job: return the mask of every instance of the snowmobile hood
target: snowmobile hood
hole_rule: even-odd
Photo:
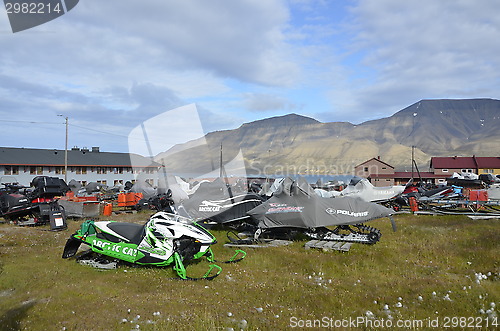
[[[153,229],[163,234],[164,236],[174,238],[180,238],[184,236],[193,238],[204,244],[214,244],[216,241],[215,237],[209,232],[192,220],[188,218],[165,212],[158,212],[152,216],[146,225],[149,229]]]
[[[406,188],[403,186],[377,187],[373,186],[367,179],[363,178],[357,178],[356,182],[352,179],[350,184],[343,190],[340,193],[341,196],[359,197],[366,201],[373,202],[378,201],[382,201],[387,200],[393,198],[402,193]]]

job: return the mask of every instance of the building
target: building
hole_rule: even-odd
[[[437,174],[443,175],[449,177],[455,172],[460,173],[488,174],[500,175],[500,157],[478,157],[474,156],[470,157],[461,157],[456,156],[452,157],[435,157],[431,158],[430,168]]]
[[[394,185],[394,167],[380,160],[380,155],[376,158],[372,158],[356,166],[355,167],[355,175],[359,177],[370,179],[370,180],[374,186],[390,186]],[[373,177],[374,173],[377,177]]]
[[[424,183],[435,184],[438,182],[438,178],[434,173],[430,172],[424,172],[415,170],[413,173],[408,171],[402,172],[395,172],[391,174],[382,174],[372,173],[368,178],[373,185],[378,187],[383,186],[402,185],[406,185],[413,177],[413,180]]]
[[[413,178],[426,183],[435,183],[435,177],[434,173],[428,172],[419,172],[416,168],[414,172],[397,172],[394,167],[380,160],[380,156],[370,159],[356,166],[355,167],[355,176],[366,178],[376,187],[384,187],[396,185],[405,185]]]
[[[430,171],[424,172],[415,170],[414,172],[398,172],[390,165],[380,160],[380,157],[370,159],[355,167],[355,175],[369,179],[372,184],[379,187],[383,186],[404,185],[412,178],[421,182],[438,185],[446,183],[446,178],[451,177],[455,173],[464,173],[485,174],[500,175],[500,157],[456,157],[432,157],[430,163]]]
[[[136,154],[109,152],[101,152],[97,146],[91,149],[75,147],[68,151],[67,170],[68,168],[67,178],[68,182],[73,179],[84,185],[90,182],[96,182],[110,186],[121,185],[129,181],[133,182],[138,174],[152,185],[157,185],[158,172],[161,165],[148,158]],[[59,150],[0,147],[0,177],[8,176],[13,177],[22,185],[28,186],[33,178],[37,176],[49,176],[65,179],[65,150]]]

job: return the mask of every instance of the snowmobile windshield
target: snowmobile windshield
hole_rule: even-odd
[[[18,182],[16,178],[11,176],[1,176],[0,179],[0,184],[18,184]]]
[[[190,218],[170,213],[164,212],[159,212],[152,216],[152,219],[154,219],[157,221],[162,219],[164,220],[176,222],[183,224],[190,225],[194,223],[194,220]]]

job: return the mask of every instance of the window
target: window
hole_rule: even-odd
[[[43,175],[43,167],[39,166],[40,167],[37,167],[36,171],[37,175]]]
[[[113,168],[113,173],[116,174],[123,174],[123,167],[117,167]]]
[[[438,183],[444,183],[445,181],[445,179],[438,179]]]
[[[494,174],[494,169],[484,169],[484,173],[489,174]]]
[[[87,174],[87,167],[76,167],[76,174]]]
[[[443,174],[444,173],[448,173],[450,171],[447,169],[442,169]]]
[[[99,167],[98,167],[94,170],[96,170],[97,174],[104,174],[109,173],[107,172],[113,170],[113,168]]]
[[[7,175],[12,175],[12,168],[9,166],[5,166],[4,169],[4,174]]]
[[[36,167],[32,166],[30,166],[29,170],[32,175],[36,174]]]
[[[364,172],[368,172],[368,167],[364,167]]]

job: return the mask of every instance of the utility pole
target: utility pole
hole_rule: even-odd
[[[67,182],[67,177],[68,159],[68,117],[66,116],[61,115],[57,115],[65,118],[65,147],[64,166],[64,177],[66,184]]]
[[[220,166],[219,171],[219,177],[222,178],[222,141],[220,144],[220,153],[219,168]]]
[[[414,133],[415,127],[415,119],[418,114],[419,113],[415,112],[413,113],[412,124],[412,132],[411,134],[413,135],[412,140],[411,152],[412,154],[411,158],[412,158],[411,164],[412,168],[412,182],[414,178],[414,167],[415,161],[414,157],[415,143],[415,137]],[[417,108],[417,110],[419,106],[418,104]]]
[[[411,171],[412,181],[414,178],[414,151],[415,147],[413,144],[411,147],[411,155],[412,153],[411,160],[412,158],[411,167]]]

